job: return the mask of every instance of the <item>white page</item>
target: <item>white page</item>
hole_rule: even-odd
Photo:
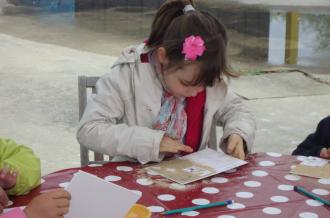
[[[300,164],[308,166],[319,167],[323,167],[330,162],[329,161],[328,159],[325,159],[317,157],[310,156],[308,157],[302,162]]]
[[[198,163],[201,164],[212,167],[217,173],[220,173],[237,167],[243,165],[247,163],[246,161],[235,158],[224,153],[220,151],[216,151],[212,149],[208,148],[205,149],[197,152],[181,157],[179,158],[183,159],[187,159]]]
[[[70,210],[68,214],[63,217],[68,218],[93,218],[91,217],[100,218],[121,218],[125,216],[129,210],[137,201],[141,196],[125,188],[109,182],[102,179],[94,175],[81,171],[75,174],[69,185],[65,189],[71,193]]]

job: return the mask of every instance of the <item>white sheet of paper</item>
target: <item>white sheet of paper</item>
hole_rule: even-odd
[[[238,159],[228,155],[220,151],[216,151],[212,149],[208,148],[205,149],[197,152],[181,157],[180,158],[182,159],[186,159],[211,167],[218,173],[220,173],[237,167],[242,165],[247,164],[247,162],[243,160]]]
[[[125,188],[104,180],[94,175],[81,171],[75,174],[70,183],[66,188],[71,194],[70,210],[68,214],[63,217],[68,218],[89,218],[94,217],[101,218],[112,217],[121,218],[125,216],[129,210],[137,201],[141,196]]]

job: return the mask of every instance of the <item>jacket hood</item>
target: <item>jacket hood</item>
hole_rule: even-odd
[[[132,46],[128,47],[123,50],[118,58],[115,62],[112,67],[119,65],[133,63],[140,62],[140,55],[144,53],[146,53],[150,50],[146,47],[145,43],[142,43],[136,46]]]

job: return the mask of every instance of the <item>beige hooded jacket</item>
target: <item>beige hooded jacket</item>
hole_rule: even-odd
[[[159,145],[165,132],[149,128],[157,116],[161,106],[161,99],[163,92],[162,86],[157,78],[156,73],[153,67],[150,63],[141,63],[140,58],[141,53],[146,52],[145,45],[141,43],[139,46],[127,48],[112,67],[111,72],[106,74],[99,79],[97,83],[97,94],[90,99],[80,122],[77,134],[77,139],[79,143],[94,151],[100,152],[113,157],[115,161],[130,160],[137,160],[143,164],[152,161],[161,161],[164,156],[159,154]],[[206,101],[205,105],[203,127],[201,144],[199,149],[203,149],[206,147],[216,149],[215,130],[215,125],[223,126],[224,133],[222,139],[226,139],[231,134],[236,133],[243,137],[247,145],[248,151],[250,151],[254,140],[256,127],[254,116],[244,107],[240,98],[227,88],[226,83],[216,83],[213,87],[206,88]],[[226,147],[225,141],[221,139],[221,147],[224,151]]]

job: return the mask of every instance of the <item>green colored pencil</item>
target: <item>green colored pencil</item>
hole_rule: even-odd
[[[191,207],[175,209],[173,210],[169,210],[164,212],[163,215],[167,215],[179,213],[191,211],[195,210],[208,208],[212,207],[221,206],[225,206],[233,203],[233,201],[231,200],[226,200],[228,201],[221,202],[217,202],[204,205],[200,205]]]
[[[307,196],[324,204],[328,206],[330,206],[330,202],[326,200],[321,198],[318,196],[314,194],[309,192],[303,188],[298,186],[294,186],[294,190],[297,192],[301,193]]]

